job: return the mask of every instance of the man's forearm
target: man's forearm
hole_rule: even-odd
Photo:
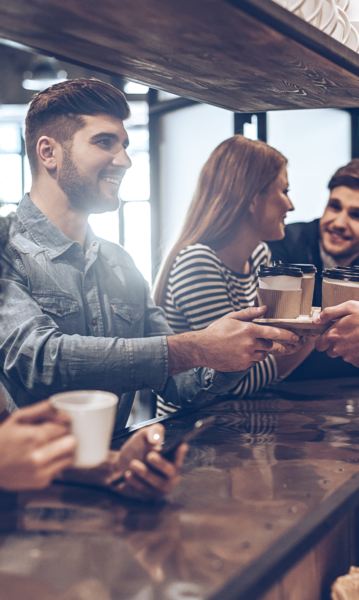
[[[199,344],[201,335],[200,332],[192,331],[181,334],[173,335],[167,337],[168,349],[168,377],[188,370],[196,367],[209,366],[205,364],[203,353],[200,352]]]

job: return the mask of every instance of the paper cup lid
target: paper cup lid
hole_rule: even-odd
[[[303,273],[316,273],[317,271],[315,265],[311,264],[288,263],[284,263],[280,261],[274,261],[274,266],[280,266],[294,268],[299,268],[302,272]]]
[[[342,281],[348,281],[359,282],[359,271],[343,267],[345,268],[339,268],[325,269],[322,274],[323,278],[334,279]]]
[[[300,268],[289,266],[280,265],[272,266],[267,266],[261,265],[257,272],[259,277],[261,278],[265,277],[282,276],[298,277],[302,277],[303,274]]]

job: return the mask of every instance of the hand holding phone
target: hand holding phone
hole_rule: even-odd
[[[197,420],[190,431],[177,437],[175,440],[167,444],[165,443],[160,453],[167,461],[173,462],[176,452],[178,448],[182,443],[191,441],[193,439],[213,425],[216,420],[216,416],[211,416],[206,418]]]

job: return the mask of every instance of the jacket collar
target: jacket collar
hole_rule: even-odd
[[[71,247],[77,247],[82,253],[82,249],[79,243],[71,240],[56,227],[32,202],[28,194],[25,194],[18,207],[16,213],[19,219],[25,228],[37,244],[47,252],[51,260],[56,258],[65,252]],[[86,239],[86,247],[93,241],[97,239],[88,224]]]

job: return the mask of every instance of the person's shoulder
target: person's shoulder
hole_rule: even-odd
[[[96,239],[100,242],[101,254],[111,266],[121,266],[130,269],[136,269],[135,264],[130,254],[119,244],[97,237]]]
[[[285,236],[290,235],[298,235],[303,234],[314,231],[317,231],[319,227],[319,218],[309,222],[296,222],[287,224],[285,228]]]
[[[38,249],[38,245],[34,239],[30,236],[28,234],[27,230],[22,221],[16,213],[12,213],[7,217],[9,220],[8,239],[7,248],[11,254],[30,254],[32,249],[35,253]]]
[[[252,253],[251,255],[251,259],[252,263],[256,266],[260,264],[267,263],[271,253],[267,243],[265,242],[260,242],[256,247]]]
[[[172,271],[185,268],[202,267],[207,265],[211,266],[220,267],[221,262],[214,251],[208,246],[200,243],[196,243],[186,247],[179,252],[172,265]]]

